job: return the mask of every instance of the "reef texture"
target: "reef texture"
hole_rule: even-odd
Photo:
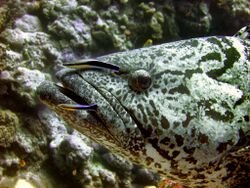
[[[8,110],[1,110],[0,115],[0,146],[5,147],[9,147],[15,140],[16,130],[16,126],[18,123],[18,118],[15,114]]]
[[[0,187],[32,184],[33,187],[113,187],[142,187],[146,185],[156,185],[159,177],[146,170],[133,165],[129,162],[115,156],[69,127],[55,114],[42,105],[35,95],[35,91],[38,85],[45,80],[55,80],[54,74],[64,62],[79,58],[94,57],[112,52],[132,49],[148,45],[161,43],[190,37],[210,35],[232,34],[245,25],[250,24],[250,3],[246,0],[213,0],[209,3],[205,1],[175,1],[169,0],[165,1],[117,0],[98,0],[94,1],[86,0],[42,0],[38,1],[4,0],[0,2]]]

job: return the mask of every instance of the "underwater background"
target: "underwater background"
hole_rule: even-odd
[[[196,1],[180,0],[161,0],[157,1],[135,0],[0,0],[0,188],[24,187],[49,188],[58,187],[63,188],[78,187],[89,188],[96,187],[119,187],[123,188],[153,186],[158,184],[160,177],[146,169],[134,165],[130,162],[114,155],[101,146],[93,142],[83,135],[67,126],[59,117],[40,102],[35,94],[36,89],[40,83],[46,80],[56,80],[54,75],[63,63],[76,59],[94,57],[114,52],[122,51],[189,38],[216,35],[232,35],[244,26],[250,24],[250,4],[248,0],[200,0]]]

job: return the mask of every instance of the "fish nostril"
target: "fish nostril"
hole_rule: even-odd
[[[128,81],[129,85],[132,89],[136,91],[140,91],[140,92],[145,90],[149,88],[151,86],[152,80],[150,73],[147,71],[142,69],[138,69],[140,70],[137,70],[131,73]]]

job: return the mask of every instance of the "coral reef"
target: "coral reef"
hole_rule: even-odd
[[[108,186],[116,187],[118,186],[115,174],[108,170],[103,168],[100,164],[96,163],[91,163],[92,158],[94,153],[92,148],[85,143],[81,136],[77,134],[76,135],[60,135],[50,142],[50,149],[52,154],[53,162],[60,172],[61,173],[70,177],[75,181],[79,183],[83,187],[103,187]]]
[[[24,109],[32,108],[33,107],[37,104],[35,96],[35,92],[36,88],[39,84],[45,80],[50,78],[50,76],[41,72],[38,70],[31,70],[27,68],[23,67],[19,67],[15,70],[9,71],[5,70],[1,72],[0,73],[0,85],[2,89],[0,93],[1,105],[16,111],[21,111]]]
[[[15,29],[7,29],[3,31],[0,35],[0,39],[6,43],[13,49],[20,51],[18,62],[21,64],[18,65],[15,61],[15,67],[19,66],[23,66],[31,68],[41,68],[45,67],[46,62],[54,60],[55,57],[57,57],[57,50],[53,46],[51,40],[49,39],[49,35],[43,32],[37,31],[40,26],[38,18],[33,16],[25,15],[25,16],[17,20],[15,25]],[[31,20],[31,24],[24,23]]]
[[[224,34],[231,35],[235,33],[238,29],[246,25],[250,24],[250,2],[247,0],[213,0],[211,6],[211,12],[213,15],[213,21],[214,29],[218,32]]]
[[[9,13],[9,12],[8,8],[7,8],[3,6],[4,7],[0,7],[0,31],[4,28],[8,19]]]
[[[12,112],[8,110],[0,110],[0,146],[3,147],[8,147],[14,142],[16,138],[15,139],[16,133],[16,127],[19,122],[18,117]]]
[[[40,172],[35,171],[37,172],[22,172],[15,177],[6,177],[0,178],[0,187],[5,188],[9,187],[14,188],[51,188],[55,187],[55,183],[48,177],[48,174],[42,173],[39,171]]]
[[[65,173],[70,173],[74,170],[77,169],[77,171],[85,169],[88,162],[91,157],[92,154],[93,156],[92,148],[86,145],[84,141],[80,137],[72,135],[68,135],[62,136],[64,135],[60,135],[50,142],[50,149],[52,152],[52,157],[57,168],[64,172]]]
[[[208,34],[211,29],[211,25],[212,17],[209,11],[209,5],[202,1],[200,3],[199,1],[195,3],[189,2],[190,1],[181,0],[176,3],[176,14],[178,25],[179,25],[181,34],[185,36],[191,36],[189,35],[197,36],[201,36],[205,34]]]

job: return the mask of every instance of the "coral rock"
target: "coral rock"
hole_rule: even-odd
[[[8,110],[1,110],[0,113],[0,146],[4,147],[8,147],[15,141],[16,131],[16,126],[19,122],[18,117],[12,112]]]

